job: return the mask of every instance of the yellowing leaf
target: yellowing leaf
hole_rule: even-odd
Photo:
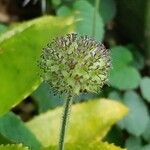
[[[29,150],[27,147],[23,147],[22,144],[9,144],[7,145],[0,145],[0,150]]]
[[[91,143],[79,143],[69,144],[65,144],[65,150],[85,150],[83,149],[90,150],[125,150],[127,149],[123,149],[114,145],[115,144],[109,144],[106,142],[93,142]],[[43,149],[45,150],[56,150],[57,148],[57,146],[53,146],[51,147]]]
[[[72,107],[72,111],[70,117],[69,126],[68,131],[66,135],[66,142],[69,143],[85,142],[88,141],[99,140],[103,138],[106,134],[112,125],[118,121],[120,119],[127,113],[128,109],[123,105],[117,102],[105,99],[101,99],[99,100],[95,100],[89,101],[85,103],[77,104]],[[27,125],[36,136],[38,140],[42,143],[44,147],[47,147],[51,145],[56,145],[58,141],[58,137],[60,128],[62,108],[58,108],[50,111],[37,117],[31,121],[27,123]]]
[[[0,38],[0,88],[1,86],[0,93],[0,115],[4,114],[5,112],[9,111],[10,108],[18,103],[29,95],[37,88],[40,83],[40,80],[38,75],[37,66],[37,61],[41,52],[43,46],[51,39],[59,35],[65,34],[73,31],[73,22],[72,18],[61,18],[49,16],[45,16],[34,20],[23,23],[3,34]]]

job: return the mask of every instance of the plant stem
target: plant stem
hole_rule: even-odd
[[[95,7],[94,11],[93,20],[92,32],[92,36],[95,37],[96,29],[96,23],[97,19],[96,21],[97,14],[99,10],[99,6],[100,0],[95,0]]]
[[[73,97],[68,97],[66,100],[64,107],[64,109],[62,121],[60,133],[59,141],[58,150],[63,150],[64,148],[64,143],[66,131],[68,119],[69,119],[69,115],[71,108]]]
[[[41,7],[42,15],[45,15],[46,13],[46,4],[47,4],[46,0],[41,0]]]

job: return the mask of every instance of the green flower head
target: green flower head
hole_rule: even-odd
[[[107,81],[109,71],[111,67],[110,55],[108,51],[104,46],[104,45],[98,42],[97,42],[93,39],[86,36],[80,36],[75,33],[71,33],[73,34],[68,34],[65,36],[59,37],[55,39],[46,46],[43,50],[40,59],[39,63],[41,75],[43,79],[47,81],[53,88],[58,93],[64,93],[68,94],[79,95],[80,92],[97,92]]]

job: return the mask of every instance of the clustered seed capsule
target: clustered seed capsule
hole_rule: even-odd
[[[42,52],[39,62],[41,77],[49,83],[57,93],[62,93],[78,95],[81,92],[96,92],[107,82],[108,78],[109,71],[111,67],[110,55],[108,51],[104,46],[104,45],[98,42],[97,42],[93,39],[86,36],[80,36],[75,33],[71,33],[73,34],[68,34],[65,36],[56,38],[45,47]]]

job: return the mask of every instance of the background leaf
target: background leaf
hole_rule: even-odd
[[[115,17],[116,13],[116,4],[115,0],[100,0],[99,9],[99,14],[100,14],[102,18],[104,23],[107,24],[108,23]],[[87,0],[94,6],[95,6],[95,1],[91,0]]]
[[[77,32],[83,35],[94,36],[92,35],[93,27],[94,10],[94,6],[91,5],[88,1],[84,0],[77,0],[79,1],[75,1],[72,6],[72,9],[64,5],[60,7],[57,11],[57,15],[62,16],[74,15],[75,19],[79,21],[76,24],[76,32]],[[95,37],[97,40],[102,41],[104,34],[104,26],[103,21],[99,13],[97,12],[96,14],[96,18]]]
[[[140,83],[141,78],[139,73],[137,69],[132,66],[131,67],[132,60],[133,62],[133,57],[130,51],[126,48],[121,46],[117,46],[117,47],[112,48],[111,53],[112,51],[112,64],[113,68],[110,72],[110,78],[109,76],[110,83],[112,86],[121,90],[127,90],[137,88]]]
[[[123,103],[129,108],[129,112],[127,116],[123,119],[123,123],[126,130],[130,133],[136,136],[140,136],[145,130],[147,126],[149,119],[148,109],[146,105],[142,100],[139,95],[138,95],[133,91],[127,91],[124,95]]]
[[[116,70],[115,68],[111,70],[110,77],[110,84],[115,87],[121,90],[122,90],[129,89],[127,90],[137,88],[140,82],[140,75],[136,69],[132,67],[123,67],[120,69]]]
[[[47,83],[42,83],[37,90],[32,93],[32,96],[37,103],[38,105],[38,109],[39,113],[47,111],[48,109],[52,109],[56,107],[57,106],[62,105],[64,101],[62,97],[61,98],[57,95],[58,96],[54,96],[54,93],[51,91],[53,91]]]
[[[126,144],[125,144],[128,150],[141,150],[142,146],[142,142],[140,138],[138,137],[131,136],[126,140]]]
[[[27,147],[23,147],[22,144],[10,144],[12,145],[9,144],[7,145],[0,145],[0,150],[28,150],[28,148]]]
[[[22,144],[14,144],[10,145],[0,145],[0,150],[28,150],[28,148],[27,147],[23,147]]]
[[[33,150],[39,150],[41,146],[41,145],[37,139],[36,138],[24,124],[23,122],[12,113],[9,113],[0,118],[0,132],[2,136],[6,138],[12,143],[22,143],[22,144],[27,146]]]
[[[77,22],[76,27],[77,32],[79,32],[79,33],[84,35],[93,36],[92,33],[93,22],[94,14],[93,16],[94,12],[94,7],[89,3],[85,0],[79,0],[74,3],[74,7],[76,15],[75,18],[80,20],[81,21]],[[103,21],[98,12],[96,13],[96,17],[95,34],[95,38],[100,41],[102,41],[104,33],[104,28]]]
[[[67,16],[71,14],[72,13],[72,9],[67,6],[63,5],[61,6],[57,9],[57,15],[60,16]]]
[[[144,140],[150,143],[150,119],[143,134],[142,133],[142,137],[144,138]]]
[[[37,88],[40,83],[40,81],[37,69],[37,65],[36,63],[41,52],[42,47],[48,43],[48,41],[56,36],[64,34],[73,30],[72,19],[70,18],[65,18],[49,17],[47,16],[24,23],[9,31],[4,34],[0,37],[0,80],[1,89],[0,92],[0,115],[1,115],[8,111],[11,107],[15,105],[28,96]]]
[[[147,145],[143,146],[142,150],[149,150],[150,149],[150,145]]]
[[[80,144],[80,141],[85,142],[91,141],[98,139],[102,139],[106,134],[110,128],[113,124],[124,116],[127,112],[127,108],[125,107],[121,104],[117,102],[103,99],[99,100],[95,100],[86,102],[81,104],[77,104],[73,106],[70,120],[69,124],[70,124],[67,135],[66,140],[66,142],[79,142]],[[47,147],[51,145],[56,145],[59,133],[60,123],[60,118],[62,110],[63,109],[59,108],[54,110],[53,110],[39,116],[27,123],[27,127],[35,134],[38,139],[43,145],[45,147]]]
[[[141,91],[144,98],[149,102],[150,102],[150,77],[144,77],[141,82],[140,85]]]
[[[5,25],[0,23],[0,36],[3,32],[7,31],[8,27]]]
[[[117,9],[116,11],[116,4],[114,0],[101,0],[100,3],[100,15],[101,15],[103,20],[105,24],[108,23],[115,17]]]

